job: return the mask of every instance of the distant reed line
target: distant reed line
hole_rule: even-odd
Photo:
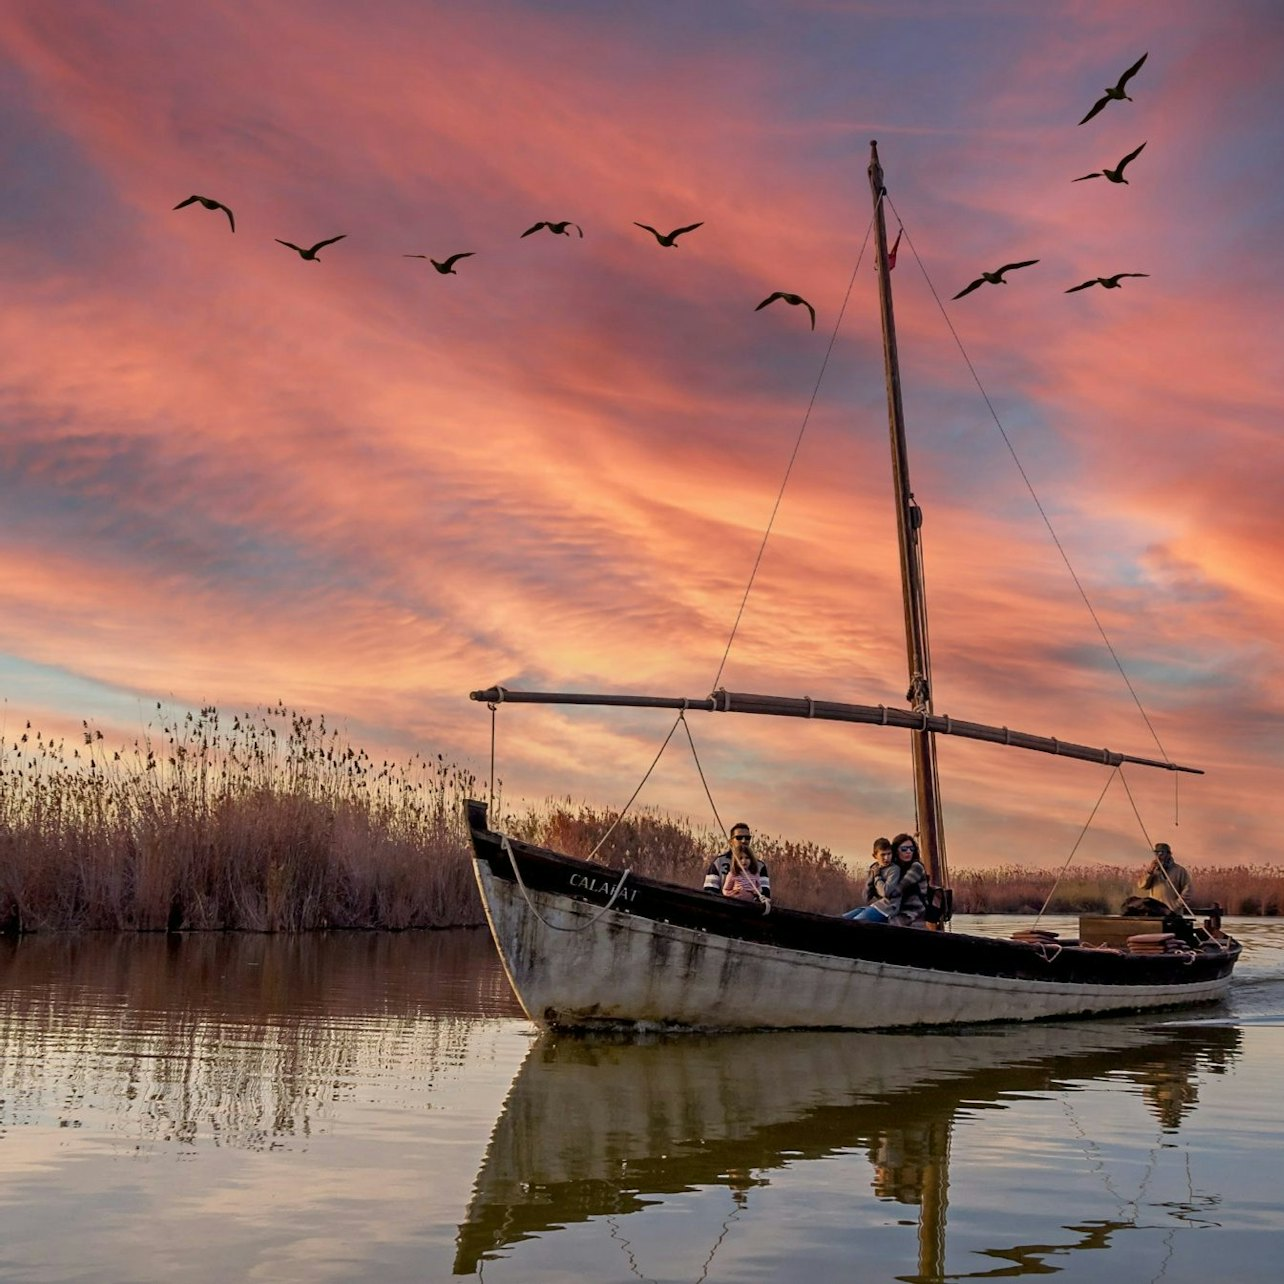
[[[157,705],[158,723],[127,748],[107,749],[102,734],[85,723],[82,742],[69,745],[28,726],[6,735],[0,750],[0,931],[97,930],[280,930],[440,928],[480,924],[483,917],[471,870],[463,801],[483,792],[474,775],[436,755],[377,763],[320,719],[278,706],[227,719],[213,707],[170,717]],[[698,885],[710,856],[723,848],[721,835],[645,809],[624,819],[596,857],[650,876]],[[755,847],[770,863],[779,903],[818,912],[839,912],[863,901],[864,874],[821,846],[759,834]],[[573,855],[587,856],[611,825],[612,814],[564,799],[497,817],[505,830]],[[1006,866],[956,874],[955,910],[962,913],[1035,913],[1052,887],[1054,874]],[[1284,871],[1276,867],[1194,868],[1198,905],[1217,901],[1231,914],[1278,915],[1284,905]],[[1048,909],[1050,913],[1113,912],[1131,891],[1137,869],[1094,866],[1067,870]]]

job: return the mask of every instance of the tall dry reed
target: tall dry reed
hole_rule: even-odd
[[[303,930],[312,928],[445,926],[481,920],[468,858],[463,801],[476,791],[473,776],[438,757],[376,763],[324,722],[278,707],[225,720],[214,707],[166,719],[158,704],[159,724],[124,751],[105,751],[101,733],[85,725],[82,743],[71,746],[27,728],[0,751],[0,920],[27,930],[54,928]]]
[[[378,764],[324,722],[279,706],[226,720],[214,707],[169,718],[158,704],[156,725],[125,750],[106,750],[102,734],[85,723],[82,740],[69,746],[28,727],[0,745],[0,929],[234,929],[268,931],[349,928],[445,927],[481,923],[482,913],[471,872],[463,800],[480,792],[474,776],[436,755]],[[727,845],[721,835],[646,809],[630,814],[608,835],[614,815],[564,799],[495,820],[512,833],[548,847],[670,881],[698,886],[709,859]],[[1033,914],[1046,904],[1051,913],[1113,912],[1132,891],[1138,870],[1091,865],[1056,873],[1008,867],[958,871],[954,883],[956,912]],[[770,865],[777,903],[818,912],[840,912],[862,901],[865,869],[853,870],[826,848],[759,833],[755,846]],[[1229,914],[1280,914],[1284,904],[1284,872],[1277,867],[1192,868],[1195,909],[1218,901]]]
[[[955,912],[963,913],[1034,914],[1045,906],[1053,914],[1117,913],[1125,898],[1138,894],[1136,884],[1145,862],[1135,867],[1094,865],[1068,867],[1064,872],[1028,870],[1012,866],[955,871],[953,880]],[[1205,867],[1189,865],[1193,888],[1187,898],[1190,908],[1200,911],[1218,903],[1226,914],[1279,916],[1284,910],[1284,868],[1265,866]]]

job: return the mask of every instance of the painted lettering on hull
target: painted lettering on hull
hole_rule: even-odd
[[[572,888],[578,888],[592,893],[609,897],[615,892],[616,884],[607,880],[588,875],[575,873],[570,875],[569,884]],[[637,889],[623,888],[620,892],[616,902],[635,900]]]

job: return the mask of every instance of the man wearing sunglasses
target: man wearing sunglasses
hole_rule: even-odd
[[[771,893],[769,876],[766,863],[756,858],[752,849],[752,832],[747,824],[740,822],[732,826],[730,833],[731,846],[729,850],[716,857],[707,868],[704,879],[703,890],[737,899],[769,902]]]

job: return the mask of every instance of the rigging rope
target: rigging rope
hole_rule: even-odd
[[[612,908],[632,871],[629,867],[620,875],[609,899],[593,917],[575,926],[569,927],[549,922],[538,910],[531,899],[530,893],[521,875],[518,863],[507,834],[500,834],[501,845],[509,859],[515,878],[530,911],[543,925],[551,930],[570,932],[578,932],[592,926]]]
[[[623,819],[654,770],[679,724],[685,724],[685,710],[680,710],[674,722],[642,779],[609,828],[585,859],[592,860]]]
[[[690,730],[684,717],[682,721],[689,742],[696,768],[705,791],[719,829],[726,835],[726,828],[720,817],[717,807],[714,801],[699,759]]]
[[[1171,761],[1096,612],[1017,453],[971,360],[914,245],[912,236],[905,232],[905,238],[934,299],[1000,434],[1066,568],[1145,724],[1165,761]],[[888,196],[887,202],[900,221],[900,215]]]
[[[1036,927],[1046,912],[1059,884],[1076,852],[1087,832],[1117,773],[1122,781],[1121,769],[1117,765],[1109,777],[1078,837],[1071,849],[1034,921]]]
[[[920,627],[924,643],[925,679],[927,687],[927,712],[932,712],[934,687],[931,663],[932,653],[928,615],[926,609],[926,554],[921,535],[922,525],[922,512],[911,491],[909,498],[913,506],[910,535],[916,547],[915,563],[918,583],[917,599],[920,606]],[[950,887],[947,852],[945,846],[943,828],[938,825],[936,882],[945,887]],[[929,742],[932,761],[933,805],[938,819],[944,813],[940,793],[940,777],[937,769],[937,737],[933,735]],[[915,802],[916,832],[921,833],[922,819],[918,814],[918,799],[916,790]]]
[[[689,727],[683,716],[683,725],[686,732],[696,767],[718,825],[726,838],[727,832],[725,826],[721,819],[715,804],[699,759]],[[732,870],[738,869],[752,880],[752,875],[743,865],[733,843],[729,844]],[[753,889],[756,900],[762,905],[764,914],[769,914],[771,910],[770,900],[762,894],[760,888],[755,885]]]
[[[1147,847],[1153,849],[1153,845],[1125,777],[1121,767],[1117,769],[1144,838]],[[1194,917],[1195,913],[1189,906],[1181,892],[1174,886],[1166,871],[1161,865],[1161,871],[1164,876],[1164,880],[1172,891],[1183,909],[1190,916]]]
[[[488,814],[494,815],[495,758],[496,754],[496,725],[498,704],[492,702],[487,705],[492,714],[491,725],[490,750],[490,773],[488,799]]]
[[[745,610],[748,598],[755,580],[794,465],[831,356],[835,347],[838,334],[875,221],[872,215],[860,251],[841,305],[792,451],[751,571],[721,660],[710,689],[717,689]]]

